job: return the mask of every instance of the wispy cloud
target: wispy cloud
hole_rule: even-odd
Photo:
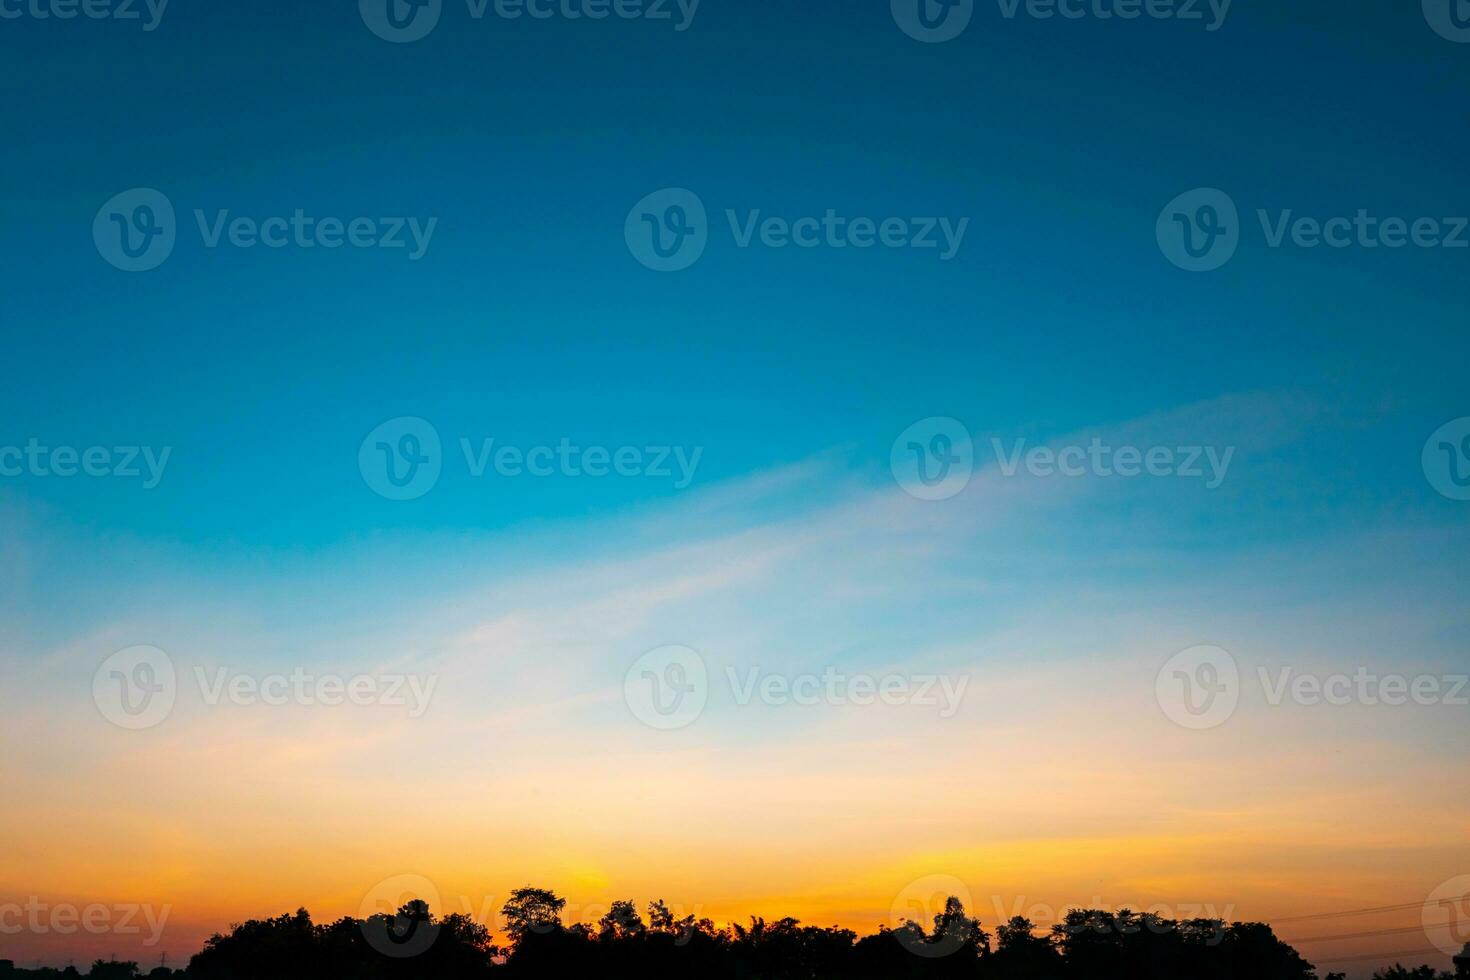
[[[1155,702],[1154,675],[1173,652],[1203,642],[1230,648],[1247,676],[1259,665],[1454,664],[1431,624],[1463,620],[1445,580],[1444,538],[1392,521],[1304,539],[1180,549],[1179,538],[1198,539],[1198,484],[1010,477],[989,464],[951,501],[921,502],[847,454],[828,454],[620,519],[536,532],[557,545],[508,568],[494,539],[396,541],[274,566],[272,588],[230,595],[239,565],[112,621],[78,615],[52,648],[12,652],[23,687],[0,731],[8,745],[51,731],[44,751],[22,753],[6,780],[35,801],[28,818],[0,815],[0,830],[30,855],[0,871],[0,892],[75,888],[88,879],[212,911],[223,879],[251,914],[282,900],[342,913],[373,875],[415,870],[466,896],[565,868],[587,902],[618,892],[684,889],[761,912],[763,901],[871,927],[909,877],[943,870],[990,892],[1066,902],[1085,879],[1118,899],[1284,906],[1316,896],[1326,869],[1395,895],[1432,887],[1448,861],[1468,859],[1464,828],[1445,815],[1468,787],[1447,772],[1455,753],[1444,711],[1358,707],[1329,714],[1246,694],[1228,727],[1200,733],[1176,727]],[[190,687],[195,666],[252,672],[293,669],[426,672],[440,682],[421,719],[387,706],[205,705]],[[1254,396],[1097,431],[1112,442],[1211,441],[1237,446],[1236,494],[1260,489],[1255,462],[1311,427],[1311,409]],[[830,669],[878,676],[941,673],[969,684],[952,718],[916,704],[739,704],[728,672],[788,677]],[[90,671],[115,648],[149,642],[169,650],[185,683],[173,714],[158,728],[132,733],[108,725],[90,702]],[[709,706],[691,726],[671,733],[643,726],[622,699],[625,672],[644,651],[673,642],[697,649],[710,667]],[[285,836],[292,840],[293,892],[240,870],[248,855]],[[1133,533],[1099,536],[1097,506],[1138,508]],[[358,592],[305,619],[291,601],[298,581],[308,593]],[[99,786],[132,801],[90,816],[82,798]],[[408,588],[387,589],[373,559],[389,560]],[[145,881],[112,853],[170,870]],[[51,766],[86,775],[88,788],[53,776]]]

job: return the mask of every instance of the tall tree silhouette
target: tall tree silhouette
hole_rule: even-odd
[[[315,924],[306,910],[238,924],[209,938],[184,973],[156,969],[157,980],[510,980],[565,976],[602,980],[922,980],[1319,980],[1314,968],[1265,924],[1201,919],[1173,920],[1126,910],[1075,909],[1046,931],[1021,916],[996,925],[993,936],[953,897],[926,923],[911,921],[861,937],[846,928],[804,925],[791,916],[772,920],[757,916],[721,929],[707,918],[677,914],[659,898],[647,903],[645,920],[632,900],[620,899],[594,924],[562,923],[566,901],[548,889],[526,886],[513,891],[502,908],[506,946],[498,946],[488,927],[458,913],[439,917],[422,901],[409,901],[394,913]],[[1376,973],[1377,980],[1449,980],[1432,969],[1395,966]],[[137,980],[138,964],[98,962],[89,974],[99,980]],[[63,972],[14,970],[15,980],[65,980]]]

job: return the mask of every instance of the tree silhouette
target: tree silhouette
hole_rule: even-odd
[[[506,930],[513,942],[520,942],[528,932],[549,933],[561,929],[560,914],[566,903],[549,890],[526,886],[512,891],[510,898],[500,910],[506,921]]]
[[[135,961],[104,961],[98,958],[92,966],[88,976],[100,980],[134,980],[140,975],[139,966]]]
[[[997,925],[993,939],[954,897],[927,923],[909,922],[862,937],[845,928],[808,926],[789,916],[771,921],[759,916],[720,929],[706,917],[676,916],[662,899],[648,903],[646,923],[632,900],[617,900],[596,924],[562,924],[566,901],[549,890],[528,886],[514,890],[502,908],[508,946],[498,947],[488,927],[458,913],[438,918],[424,901],[408,901],[397,912],[316,925],[307,910],[233,925],[227,933],[212,935],[185,971],[153,970],[149,980],[509,980],[565,976],[601,980],[670,980],[697,977],[715,980],[1195,980],[1318,980],[1315,970],[1265,924],[1196,919],[1177,921],[1127,910],[1074,909],[1044,933],[1022,916]],[[96,961],[88,975],[99,980],[139,980],[137,963]],[[1376,980],[1449,980],[1450,974],[1396,965],[1375,973]],[[63,980],[77,972],[15,970],[14,980]]]
[[[640,937],[645,933],[646,928],[634,902],[626,900],[618,900],[613,902],[608,913],[598,921],[598,937],[605,941],[625,941],[635,937]]]
[[[1393,967],[1375,972],[1373,980],[1454,980],[1453,975],[1448,972],[1437,972],[1427,965],[1411,969],[1395,963]]]

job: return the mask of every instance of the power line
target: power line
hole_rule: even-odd
[[[1383,929],[1360,932],[1321,936],[1286,939],[1280,940],[1290,945],[1298,945],[1318,942],[1348,940],[1383,936],[1407,934],[1425,931],[1426,926],[1415,926]],[[1451,924],[1446,923],[1443,927],[1447,927]]]
[[[1436,947],[1423,947],[1425,948],[1348,956],[1335,957],[1311,961],[1315,964],[1329,964],[1370,960],[1386,961],[1391,958],[1437,953],[1442,956],[1446,954]]]
[[[1316,920],[1367,914],[1401,911],[1417,908],[1424,908],[1470,902],[1470,893],[1461,897],[1384,906],[1279,918],[1268,920],[1273,924]]]

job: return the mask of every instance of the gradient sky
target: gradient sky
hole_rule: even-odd
[[[654,22],[473,21],[455,0],[426,40],[389,45],[366,30],[354,4],[172,2],[156,31],[113,21],[0,20],[3,131],[0,444],[171,446],[164,480],[0,477],[0,899],[172,905],[162,946],[139,950],[117,936],[0,935],[0,957],[58,962],[115,951],[179,961],[228,921],[306,906],[323,918],[355,912],[378,881],[412,873],[476,912],[527,880],[555,888],[584,911],[619,897],[664,898],[720,920],[761,912],[873,930],[912,881],[943,874],[965,882],[987,927],[1014,907],[1161,903],[1253,919],[1411,902],[1470,868],[1465,707],[1272,706],[1249,684],[1231,721],[1204,733],[1174,726],[1154,701],[1154,675],[1175,652],[1203,642],[1229,649],[1244,669],[1465,673],[1470,505],[1435,493],[1419,461],[1431,431],[1469,413],[1464,251],[1266,248],[1253,211],[1446,217],[1470,212],[1463,102],[1470,50],[1430,31],[1417,4],[1236,3],[1220,31],[1169,21],[1009,20],[983,2],[959,39],[922,45],[897,29],[886,2],[704,0],[687,32]],[[431,709],[206,706],[188,689],[163,725],[135,733],[109,725],[91,700],[92,675],[111,653],[138,643],[164,648],[182,670],[433,673],[440,680]],[[690,270],[660,275],[637,264],[623,240],[624,217],[642,196],[671,185],[696,190],[721,226],[724,211],[969,218],[960,253],[736,248],[725,232]],[[169,262],[146,274],[116,271],[93,248],[92,217],[114,193],[155,186],[187,211],[438,218],[430,252],[205,249],[186,227]],[[713,670],[935,672],[971,678],[963,708],[737,705],[717,684],[703,718],[678,733],[642,726],[622,701],[623,674],[645,650],[674,642],[700,650]],[[1118,444],[1234,446],[1227,481],[1004,477],[989,438],[1061,446],[1096,437]],[[459,438],[537,445],[702,447],[691,486],[650,478],[470,477]],[[1226,189],[1247,221],[1239,254],[1216,273],[1186,274],[1159,254],[1154,220],[1174,195],[1201,186]],[[952,500],[917,501],[894,484],[888,453],[907,425],[934,415],[960,419],[977,438],[976,478]],[[389,502],[364,483],[357,450],[370,429],[398,415],[427,418],[445,441],[444,476],[423,498]],[[1427,946],[1412,935],[1301,947],[1310,958]],[[1318,934],[1372,928],[1359,917]]]

